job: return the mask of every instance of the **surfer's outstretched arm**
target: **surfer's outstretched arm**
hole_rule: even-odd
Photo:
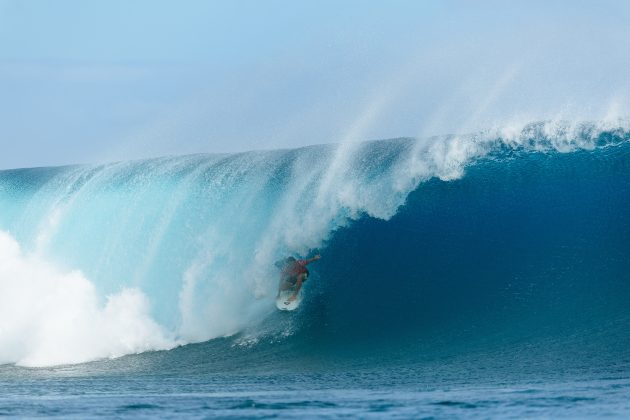
[[[322,255],[318,254],[313,257],[313,258],[305,260],[305,265],[320,259]]]

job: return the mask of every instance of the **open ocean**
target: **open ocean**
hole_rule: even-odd
[[[466,136],[400,139],[220,155],[191,155],[96,165],[0,170],[0,415],[79,417],[380,417],[423,418],[630,417],[630,128],[627,120],[611,122],[541,121],[517,129],[491,130]],[[287,256],[307,257],[320,252],[323,258],[311,265],[302,305],[294,312],[278,312],[273,301],[279,277],[273,262]]]

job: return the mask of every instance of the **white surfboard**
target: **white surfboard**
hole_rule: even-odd
[[[286,291],[281,291],[279,296],[276,300],[276,306],[279,310],[288,311],[292,311],[298,308],[302,300],[302,291],[299,292],[295,300],[291,301],[288,300],[291,295],[293,294],[293,290],[284,290]]]

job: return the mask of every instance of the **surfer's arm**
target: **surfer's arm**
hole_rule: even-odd
[[[319,255],[315,255],[313,258],[305,260],[304,261],[304,265],[306,265],[310,263],[320,259],[321,257],[321,255],[317,254]]]

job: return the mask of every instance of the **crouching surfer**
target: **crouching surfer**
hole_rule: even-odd
[[[309,273],[308,269],[305,267],[310,263],[320,259],[321,255],[317,255],[312,258],[305,260],[297,260],[293,257],[289,257],[275,264],[281,268],[281,271],[278,294],[279,297],[281,291],[287,290],[295,288],[293,294],[288,298],[288,302],[294,301],[297,297],[303,283],[307,280]]]

